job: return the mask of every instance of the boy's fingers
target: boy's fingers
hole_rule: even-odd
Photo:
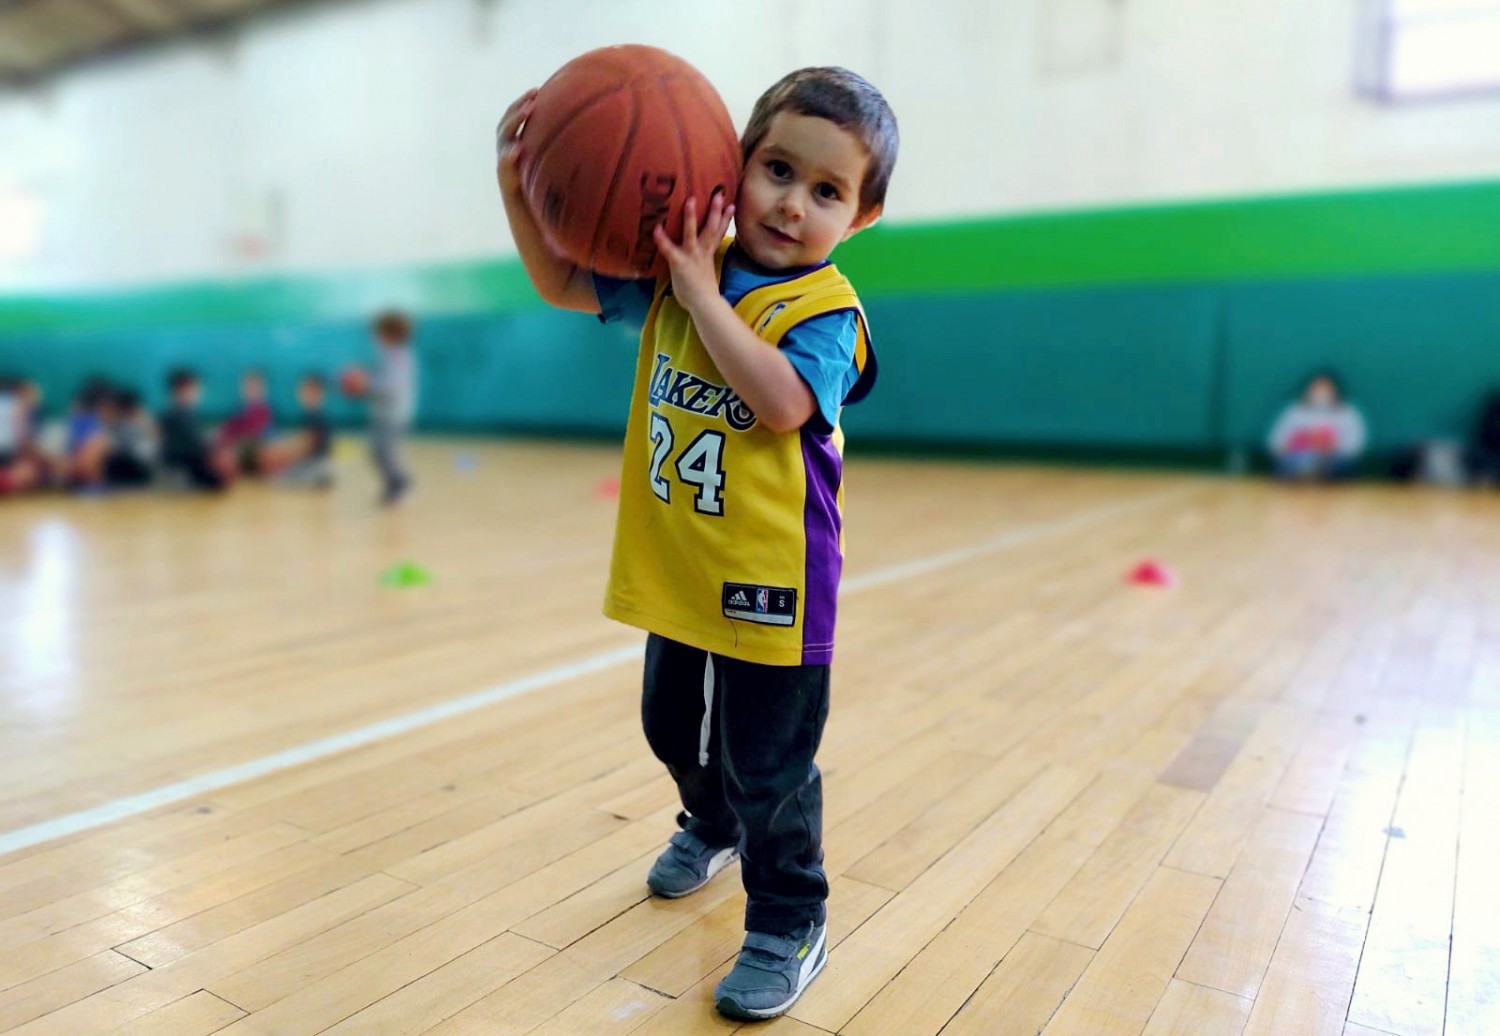
[[[535,91],[531,91],[511,104],[502,117],[497,127],[497,137],[502,140],[516,137],[519,130],[529,115],[534,106]]]
[[[684,208],[684,220],[682,240],[685,244],[691,242],[698,234],[697,212],[697,203],[695,197],[690,197],[687,201]]]
[[[677,251],[676,245],[671,240],[666,231],[664,223],[658,223],[653,229],[653,237],[660,251],[671,261],[675,258]]]
[[[529,106],[534,100],[539,92],[535,89],[530,89],[514,101],[507,110],[506,115],[508,117],[512,115],[524,107]]]
[[[720,237],[718,230],[721,224],[723,215],[723,197],[722,192],[714,192],[707,216],[699,238],[700,245],[706,245]]]

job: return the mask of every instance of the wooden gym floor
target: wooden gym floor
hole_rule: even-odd
[[[755,1028],[772,1034],[1182,1036],[1495,1036],[1500,1019],[1500,497],[1366,487],[1317,492],[1182,475],[857,461],[850,468],[848,564],[832,715],[823,749],[833,950],[828,968],[788,1018]],[[674,797],[638,731],[638,636],[597,616],[614,509],[598,490],[616,464],[602,448],[434,441],[415,450],[420,487],[406,509],[379,514],[359,457],[331,495],[245,487],[228,499],[29,500],[0,508],[0,846],[0,1031],[31,1036],[278,1036],[714,1034],[736,1031],[712,1012],[709,993],[738,946],[743,898],[733,871],[683,902],[647,900],[642,877],[672,828]],[[157,788],[203,793],[46,841],[61,818],[138,810]],[[1121,573],[1151,555],[1182,575],[1176,590],[1128,587]],[[432,571],[428,587],[385,589],[376,576],[403,559]],[[387,720],[389,736],[334,754],[328,739]],[[238,781],[232,768],[270,757],[268,774]],[[458,698],[470,710],[443,719],[433,708]]]

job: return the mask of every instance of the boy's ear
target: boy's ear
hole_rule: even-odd
[[[875,224],[881,216],[883,211],[883,205],[878,205],[857,217],[844,234],[842,240],[847,240],[858,232]]]

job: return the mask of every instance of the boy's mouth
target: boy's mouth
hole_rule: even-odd
[[[773,243],[783,245],[796,244],[797,240],[791,236],[773,227],[764,224],[761,226]]]

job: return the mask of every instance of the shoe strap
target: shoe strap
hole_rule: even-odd
[[[684,829],[673,834],[669,839],[669,843],[693,855],[700,855],[708,849],[707,843],[691,832]]]
[[[744,941],[742,949],[755,951],[777,961],[785,961],[794,957],[800,945],[800,939],[771,935],[766,933],[748,932]]]

